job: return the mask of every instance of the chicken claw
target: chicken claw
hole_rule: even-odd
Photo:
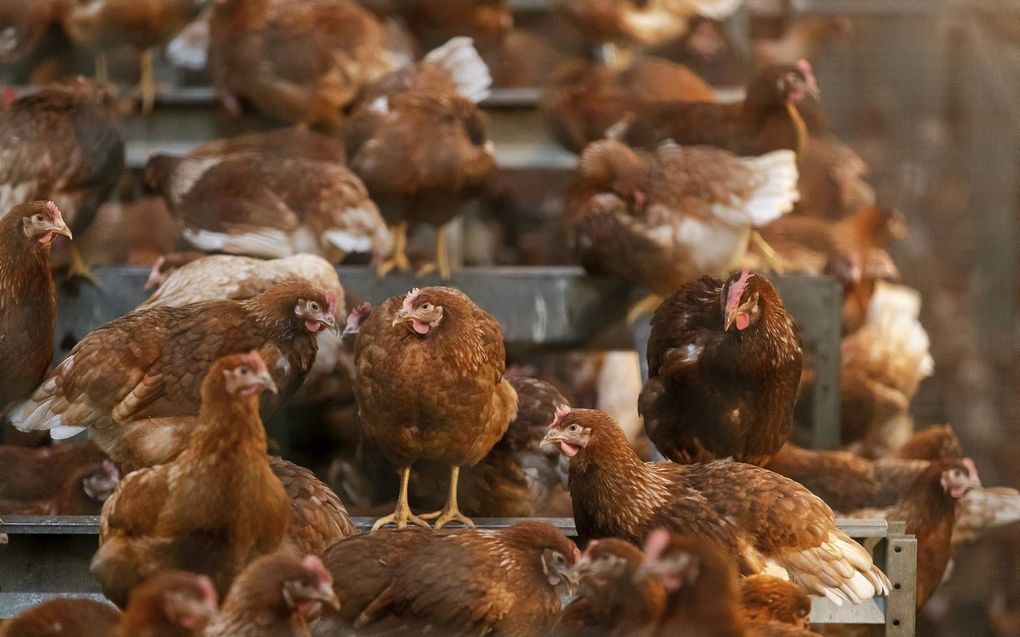
[[[419,279],[437,270],[441,280],[446,281],[450,279],[450,271],[447,248],[446,233],[443,227],[436,228],[435,256],[435,260],[425,264],[417,271],[416,275]]]
[[[422,515],[421,519],[428,520],[435,519],[434,527],[437,531],[450,522],[455,521],[461,522],[468,528],[476,528],[472,520],[460,512],[457,503],[457,488],[459,476],[459,467],[455,466],[451,468],[450,488],[447,502],[442,510]]]
[[[394,513],[378,519],[373,525],[372,530],[375,531],[390,523],[395,523],[398,529],[402,529],[406,528],[409,521],[414,524],[423,528],[429,529],[430,525],[420,517],[416,516],[411,513],[408,501],[407,493],[410,474],[410,466],[401,467],[401,486]]]
[[[78,278],[87,280],[98,289],[102,290],[102,286],[95,274],[85,261],[83,256],[75,244],[71,241],[69,250],[70,254],[70,262],[68,266],[67,277],[70,279]]]
[[[394,244],[392,253],[390,257],[380,263],[377,267],[377,274],[380,278],[385,276],[391,271],[395,269],[400,270],[407,270],[411,268],[411,263],[406,254],[406,243],[408,227],[407,221],[398,223],[394,230]]]

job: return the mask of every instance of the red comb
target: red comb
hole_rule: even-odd
[[[317,575],[321,582],[324,582],[331,585],[333,582],[333,578],[331,574],[324,566],[321,560],[317,557],[313,555],[307,555],[302,560],[302,566],[308,571]]]
[[[258,373],[268,371],[268,369],[265,362],[258,351],[259,350],[252,350],[247,355],[252,365]]]
[[[740,299],[745,291],[747,283],[751,274],[749,269],[745,267],[742,271],[740,276],[729,288],[726,301],[726,309],[731,310],[738,307]]]
[[[669,532],[662,528],[655,528],[648,536],[645,542],[644,549],[645,562],[652,560],[658,559],[662,554],[670,542],[670,536]]]
[[[210,578],[204,575],[200,575],[196,577],[196,583],[201,590],[203,595],[203,599],[215,605],[218,599],[216,590]]]
[[[559,404],[561,405],[557,405],[553,422],[549,426],[551,427],[558,426],[565,417],[570,414],[571,410],[570,406],[563,404]]]
[[[329,313],[335,316],[337,308],[337,300],[336,296],[334,292],[327,289],[324,293],[325,301],[326,299],[327,310]]]
[[[413,304],[417,299],[421,292],[420,288],[413,288],[410,292],[406,294],[402,304],[402,308],[405,312],[409,312],[413,310]]]
[[[17,91],[13,86],[7,85],[4,86],[2,100],[4,109],[9,108],[17,99]]]
[[[795,63],[796,68],[804,75],[805,79],[810,81],[814,79],[814,75],[812,67],[810,63],[805,59],[800,59]]]

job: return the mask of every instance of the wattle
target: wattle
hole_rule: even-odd
[[[309,320],[305,321],[306,328],[309,332],[316,333],[323,329],[323,325],[317,321]]]
[[[568,457],[572,457],[576,456],[580,449],[578,447],[565,442],[560,443],[562,453]]]
[[[423,335],[427,334],[430,331],[431,327],[430,325],[421,321],[417,319],[412,319],[412,327],[416,333]]]

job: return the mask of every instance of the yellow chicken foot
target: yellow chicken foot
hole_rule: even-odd
[[[459,474],[459,467],[455,466],[451,468],[450,488],[446,504],[442,510],[420,516],[423,520],[437,519],[433,527],[438,530],[451,521],[456,521],[460,522],[469,528],[475,528],[475,525],[471,519],[459,512],[457,501],[457,494]]]
[[[397,503],[394,513],[383,517],[377,520],[373,525],[372,530],[376,530],[390,523],[395,523],[398,529],[402,529],[407,527],[408,522],[427,529],[430,528],[429,524],[421,518],[412,514],[408,502],[408,488],[411,466],[401,467],[401,485]]]
[[[788,270],[792,269],[793,265],[790,261],[784,258],[770,246],[757,230],[752,230],[751,235],[751,244],[760,252],[765,263],[774,272],[781,274]]]
[[[420,278],[438,270],[439,274],[441,280],[446,281],[450,279],[450,271],[447,247],[446,233],[444,227],[436,227],[435,260],[425,264],[417,271],[416,276]]]
[[[664,300],[663,296],[656,294],[649,294],[641,299],[631,307],[627,314],[626,320],[629,326],[633,326],[643,314],[651,314]]]
[[[400,222],[394,229],[394,246],[390,257],[379,264],[377,268],[377,276],[382,277],[386,276],[392,269],[405,270],[410,269],[411,264],[406,254],[406,244],[408,228],[408,222]]]
[[[142,100],[142,110],[143,114],[148,114],[152,112],[154,107],[156,91],[156,86],[153,74],[153,49],[147,49],[141,53],[140,62],[140,73],[139,88]]]
[[[109,78],[106,53],[101,51],[96,54],[94,59],[95,65],[95,79],[98,84],[105,86],[109,84]]]
[[[69,248],[69,261],[67,274],[68,278],[78,278],[87,280],[91,283],[98,289],[102,289],[102,286],[92,270],[85,261],[83,256],[75,243],[71,242]]]

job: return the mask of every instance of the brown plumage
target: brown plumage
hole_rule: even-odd
[[[111,194],[125,165],[124,144],[116,125],[117,105],[108,92],[82,80],[63,85],[51,85],[15,100],[10,107],[0,112],[0,211],[7,212],[20,203],[49,198],[57,204],[73,234],[80,235],[91,223],[100,204]]]
[[[411,0],[407,2],[406,19],[408,26],[425,49],[432,49],[457,36],[469,36],[481,50],[488,52],[498,47],[513,25],[513,18],[508,0]]]
[[[204,637],[308,637],[309,623],[327,607],[336,608],[339,604],[333,589],[333,577],[317,557],[310,555],[303,558],[281,551],[257,559],[237,576],[222,606],[222,612],[204,633]]]
[[[463,468],[459,476],[458,504],[468,516],[495,517],[562,517],[570,515],[569,493],[566,488],[566,463],[555,450],[540,447],[540,443],[558,406],[570,404],[556,388],[542,380],[508,375],[507,380],[518,395],[517,416],[509,425],[504,435],[477,466]],[[417,502],[427,502],[429,506],[442,506],[444,487],[448,478],[448,468],[435,462],[419,462],[411,483],[411,498]]]
[[[402,564],[413,555],[420,554],[435,537],[433,531],[411,527],[395,531],[384,529],[351,536],[334,545],[322,554],[323,563],[333,576],[334,588],[340,601],[340,609],[325,613],[315,628],[314,635],[324,637],[349,631],[362,613],[390,585]]]
[[[302,554],[319,554],[342,539],[355,533],[356,529],[340,498],[309,470],[277,457],[270,457],[269,462],[272,472],[283,486],[291,505],[291,512],[285,545]]]
[[[686,466],[665,462],[643,463],[628,445],[622,431],[609,415],[593,410],[563,410],[550,427],[544,443],[557,445],[571,459],[569,483],[579,538],[618,537],[638,544],[653,529],[661,526],[676,532],[703,536],[724,545],[737,558],[744,574],[763,573],[767,563],[785,569],[790,579],[810,593],[825,596],[838,603],[848,600],[857,603],[888,591],[889,583],[865,550],[836,528],[832,510],[798,483],[756,466],[737,462],[711,462]]]
[[[800,588],[788,581],[767,575],[754,575],[740,579],[741,604],[745,618],[750,622],[778,622],[806,630],[810,629],[811,598]]]
[[[378,21],[368,12],[350,0],[299,0],[283,3],[266,0],[227,0],[216,3],[211,21],[210,69],[217,87],[229,111],[239,112],[241,99],[248,102],[264,114],[286,122],[314,124],[328,130],[337,130],[342,122],[342,109],[353,101],[362,87],[391,69],[392,64],[383,48],[384,36]]]
[[[393,634],[414,635],[431,632],[449,637],[486,634],[494,636],[535,637],[546,635],[561,611],[559,590],[569,587],[570,569],[579,554],[575,545],[549,524],[524,522],[500,531],[465,531],[447,535],[437,535],[424,547],[403,559],[395,569],[393,579],[361,614],[355,625],[358,635]]]
[[[589,143],[605,138],[610,128],[635,112],[643,104],[684,101],[705,102],[714,101],[714,93],[708,83],[683,66],[658,58],[642,58],[623,68],[615,68],[585,60],[571,60],[561,65],[545,86],[541,106],[543,113],[555,139],[566,148],[580,154]]]
[[[444,287],[431,287],[392,297],[373,310],[361,325],[355,351],[355,389],[365,437],[402,471],[402,487],[395,515],[379,520],[376,525],[394,520],[401,527],[409,521],[425,524],[410,513],[406,498],[410,468],[418,459],[429,459],[452,467],[451,484],[448,501],[436,523],[437,528],[454,519],[471,524],[457,509],[456,489],[459,466],[475,466],[503,435],[517,412],[517,394],[504,378],[505,354],[502,332],[497,321],[458,290]]]
[[[581,157],[577,178],[567,194],[565,216],[568,230],[581,263],[593,274],[617,276],[638,283],[663,296],[671,293],[687,282],[701,275],[724,276],[740,265],[745,255],[753,228],[766,224],[789,211],[797,197],[794,155],[786,150],[755,158],[739,158],[724,150],[706,147],[685,148],[665,143],[652,153],[638,152],[619,142],[606,140],[588,145]]]
[[[292,126],[261,132],[248,133],[232,137],[207,142],[195,148],[188,155],[192,157],[218,157],[239,153],[255,153],[283,158],[298,158],[310,160],[332,162],[343,164],[346,160],[343,143],[335,137],[319,133],[304,126]]]
[[[637,573],[642,561],[642,552],[629,542],[611,538],[591,541],[573,569],[579,576],[579,594],[561,613],[553,634],[564,637],[591,637],[602,636],[639,637],[653,635],[657,623],[665,608],[665,589],[656,578],[638,577]]]
[[[247,301],[206,301],[177,308],[159,307],[138,311],[99,327],[78,343],[67,358],[49,375],[32,397],[11,415],[13,425],[23,430],[49,430],[52,438],[66,438],[88,428],[97,444],[115,460],[131,468],[150,466],[170,459],[183,448],[188,428],[199,411],[201,383],[214,360],[224,355],[257,349],[268,363],[283,400],[299,388],[317,356],[316,333],[327,328],[336,330],[336,297],[299,280],[282,283]]]
[[[622,139],[632,146],[653,148],[663,141],[672,140],[681,145],[707,145],[720,147],[738,155],[761,155],[781,148],[800,152],[807,140],[807,129],[795,103],[809,95],[817,95],[817,86],[809,64],[803,60],[794,65],[775,65],[760,70],[747,87],[745,100],[736,103],[722,104],[702,102],[677,102],[647,105],[637,110],[633,119],[622,132]]]
[[[582,33],[594,44],[608,43],[649,46],[661,44],[682,36],[688,30],[690,21],[698,15],[724,20],[740,7],[740,0],[698,0],[694,2],[671,2],[667,0],[562,0],[560,7]]]
[[[71,236],[59,209],[51,202],[38,201],[17,206],[0,219],[0,416],[15,403],[28,397],[46,374],[53,355],[53,338],[56,320],[55,289],[50,269],[50,246],[56,235]]]
[[[124,614],[107,604],[85,599],[59,598],[34,606],[0,628],[0,637],[202,637],[205,626],[217,614],[217,596],[208,578],[183,572],[169,571],[156,576],[135,590]]]
[[[875,203],[875,191],[865,178],[869,169],[861,157],[845,144],[829,135],[821,136],[811,135],[798,155],[799,189],[802,196],[795,207],[795,214],[822,218],[837,221],[865,207]],[[803,115],[806,109],[798,109]]]
[[[350,168],[359,175],[389,222],[398,224],[394,256],[380,268],[383,273],[394,267],[405,269],[410,267],[403,249],[409,223],[426,223],[437,227],[436,266],[444,279],[449,277],[442,226],[454,218],[468,199],[477,195],[496,166],[486,118],[475,104],[487,95],[491,80],[488,70],[468,38],[459,37],[431,52],[419,63],[394,72],[366,88],[364,96],[352,113],[344,135]]]
[[[83,467],[90,468],[98,468],[107,457],[94,443],[83,443],[36,448],[8,445],[0,446],[0,499],[29,501],[51,497],[58,492],[69,479]]]
[[[62,481],[56,483],[52,491],[37,493],[32,497],[10,498],[0,494],[0,514],[29,515],[99,515],[102,505],[115,489],[120,479],[120,472],[110,460],[98,459],[93,462],[79,462],[68,467]],[[26,492],[25,487],[34,483],[51,481],[33,479],[32,475],[0,475],[0,481],[9,481],[16,491]],[[0,457],[4,456],[5,447],[0,447]],[[40,471],[44,474],[50,470],[48,466]],[[55,470],[59,471],[62,467],[56,466]],[[12,449],[24,449],[19,446]]]
[[[903,459],[927,460],[931,461],[938,460],[959,459],[963,457],[962,446],[951,425],[934,425],[915,433],[896,452],[896,457]]]
[[[649,437],[663,455],[678,462],[699,462],[730,457],[741,462],[763,465],[788,438],[802,367],[802,354],[798,333],[775,288],[765,276],[744,271],[729,277],[725,282],[706,277],[682,286],[655,311],[647,351],[649,379],[639,397],[639,406]]]
[[[390,245],[390,237],[377,208],[361,180],[341,163],[270,154],[246,152],[216,156],[207,155],[180,157],[157,155],[150,158],[146,170],[146,180],[151,189],[163,195],[169,209],[182,225],[184,239],[195,248],[208,252],[219,252],[265,258],[276,258],[309,251],[339,264],[350,253],[384,254]]]
[[[29,3],[22,0],[0,0],[0,63],[6,66],[17,64],[32,55],[45,40],[57,16],[58,0],[35,0]]]
[[[222,357],[213,364],[202,385],[202,407],[186,448],[171,462],[130,473],[104,506],[100,529],[100,547],[92,561],[92,570],[107,597],[123,607],[131,590],[153,574],[170,567],[208,574],[222,596],[234,578],[250,561],[277,548],[285,537],[292,505],[266,454],[266,436],[258,411],[258,397],[265,389],[276,390],[266,365],[257,352]]]
[[[740,608],[739,587],[736,568],[732,559],[724,552],[725,548],[707,539],[693,535],[671,535],[663,529],[657,529],[650,535],[645,547],[640,576],[658,578],[667,593],[666,608],[658,623],[655,635],[663,637],[742,637],[746,636],[744,619]]]

